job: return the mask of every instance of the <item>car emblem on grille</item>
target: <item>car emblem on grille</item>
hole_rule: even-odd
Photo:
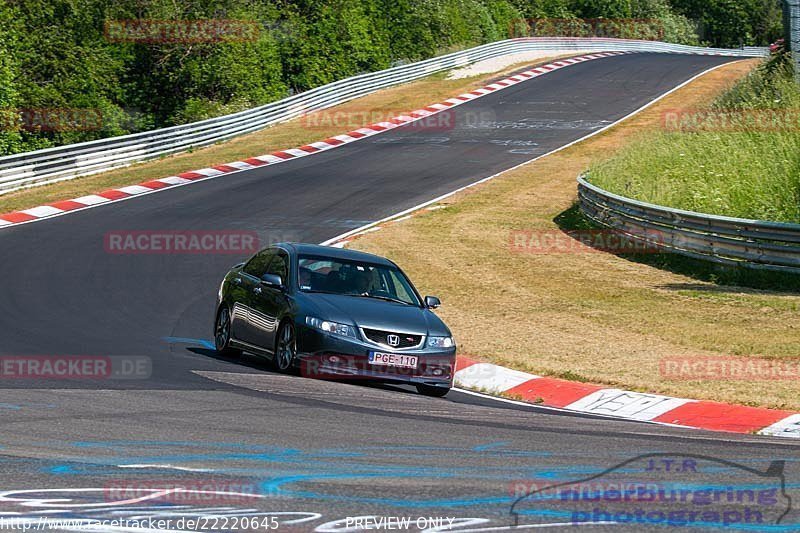
[[[387,341],[390,346],[398,346],[400,343],[400,338],[398,335],[390,334],[388,335],[387,336]]]

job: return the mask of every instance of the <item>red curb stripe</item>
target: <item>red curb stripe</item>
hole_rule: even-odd
[[[48,204],[49,206],[66,211],[83,208],[87,207],[87,205],[77,202],[70,200],[66,200],[64,201],[60,201]]]
[[[259,159],[253,158],[249,158],[242,161],[249,164],[253,166],[262,166],[268,163]]]
[[[329,138],[322,141],[322,142],[335,146],[337,146],[345,143],[341,139]]]
[[[98,193],[98,197],[99,196],[106,198],[110,200],[117,200],[122,198],[126,198],[132,195],[115,189],[111,189]]]
[[[289,153],[281,151],[280,151],[270,154],[272,155],[280,158],[286,160],[295,158],[296,156],[293,155]]]
[[[184,173],[178,174],[178,177],[185,179],[192,180],[208,177],[194,172],[186,172]]]
[[[599,386],[551,378],[536,378],[505,391],[508,395],[518,395],[527,400],[542,400],[545,405],[562,408],[603,388]]]
[[[366,137],[366,135],[362,133],[355,131],[351,131],[353,132],[349,132],[345,135],[351,136],[349,137],[359,138]]]
[[[320,151],[320,149],[312,146],[310,145],[305,145],[298,148],[301,150],[313,153],[319,151]]]
[[[455,372],[462,370],[479,363],[479,362],[465,357],[459,356],[456,359],[456,367]]]
[[[746,433],[757,431],[795,414],[791,412],[749,407],[705,401],[687,403],[653,419],[653,421],[694,427],[702,429]]]
[[[440,110],[434,107],[430,106],[423,108],[424,110],[436,113],[437,112],[441,111]]]
[[[37,219],[37,217],[25,213],[19,212],[12,212],[4,215],[0,215],[0,219],[10,222],[15,223],[25,222]]]
[[[406,124],[406,123],[410,121],[396,117],[391,119],[388,122],[398,125]],[[406,114],[410,116],[412,115],[408,114]]]
[[[479,90],[474,90],[476,91],[472,91],[468,94],[471,94],[477,96],[481,96],[485,93],[479,92]]]
[[[167,183],[155,180],[150,180],[152,181],[143,182],[138,185],[153,189],[160,189],[172,186],[172,185]]]
[[[218,165],[211,167],[222,172],[228,173],[230,172],[234,172],[239,170],[241,170],[234,167],[222,164],[224,165]]]
[[[389,128],[384,127],[377,124],[374,124],[367,126],[367,128],[372,129],[378,131],[383,131]]]

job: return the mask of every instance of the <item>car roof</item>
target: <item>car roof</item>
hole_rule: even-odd
[[[299,243],[280,243],[275,245],[293,250],[300,255],[311,255],[329,257],[335,259],[358,261],[388,266],[396,266],[393,262],[383,257],[363,252],[358,251],[313,244]]]

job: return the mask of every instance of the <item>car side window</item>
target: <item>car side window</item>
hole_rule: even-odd
[[[260,252],[256,255],[244,266],[243,271],[247,274],[260,279],[262,275],[266,272],[271,259],[276,255],[276,251],[272,249],[268,249]]]
[[[265,273],[267,273],[280,276],[282,280],[286,283],[288,276],[288,269],[289,259],[287,254],[282,251],[278,251],[273,257],[267,268]]]

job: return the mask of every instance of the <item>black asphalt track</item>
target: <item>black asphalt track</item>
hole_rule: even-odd
[[[425,399],[400,388],[327,383],[268,373],[263,364],[249,357],[237,362],[217,358],[201,341],[211,339],[214,295],[224,271],[243,257],[227,255],[119,255],[106,252],[103,239],[108,232],[199,230],[256,232],[263,244],[281,240],[319,242],[413,206],[556,149],[616,121],[702,71],[730,60],[718,57],[634,54],[576,64],[454,108],[454,128],[402,128],[323,153],[44,221],[1,230],[0,355],[53,357],[63,355],[144,357],[153,364],[148,379],[51,380],[9,379],[0,382],[0,491],[66,489],[63,493],[0,494],[0,518],[38,516],[46,509],[54,516],[109,517],[192,515],[250,513],[306,513],[308,521],[280,526],[282,530],[307,531],[347,516],[458,517],[490,520],[463,527],[499,527],[513,523],[514,482],[574,481],[594,472],[617,476],[615,467],[642,454],[668,453],[687,461],[692,453],[707,456],[702,471],[676,478],[675,470],[640,468],[645,458],[623,467],[649,482],[763,487],[784,479],[789,490],[797,490],[799,449],[793,444],[760,437],[718,435],[681,429],[560,414],[539,408],[509,405],[454,392],[444,400]],[[165,497],[136,501],[120,497],[119,489],[174,483],[179,478],[193,487],[240,489],[251,496],[215,495],[212,499]],[[519,523],[570,522],[584,511],[527,501]],[[782,515],[782,501],[761,507],[766,521],[798,522],[795,514]],[[571,526],[635,530],[669,527],[654,519],[647,524]],[[758,477],[776,460],[786,460],[784,476]],[[690,529],[706,529],[711,522],[697,520]],[[215,530],[243,530],[219,522]]]

